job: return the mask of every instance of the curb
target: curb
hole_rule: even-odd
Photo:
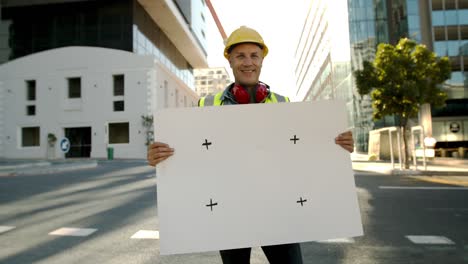
[[[410,176],[411,178],[426,182],[436,183],[448,185],[454,185],[468,187],[468,176],[466,180],[461,180],[456,178],[450,177],[441,178],[443,177],[423,176]]]
[[[15,165],[8,165],[0,166],[0,173],[2,172],[15,171],[19,169],[24,169],[36,167],[41,167],[50,166],[52,165],[51,162],[43,161],[44,162],[27,163]]]
[[[389,173],[393,175],[397,175],[420,176],[468,176],[468,171],[444,171],[416,170],[394,170]]]

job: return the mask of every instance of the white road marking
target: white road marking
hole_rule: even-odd
[[[135,234],[131,236],[131,239],[159,239],[159,231],[147,230],[139,230],[139,231],[135,233]]]
[[[425,210],[434,211],[468,211],[468,208],[428,208]]]
[[[407,238],[412,242],[416,244],[442,244],[451,245],[455,244],[453,241],[443,236],[433,236],[413,235],[409,235],[405,237]]]
[[[49,235],[64,236],[82,236],[82,237],[90,235],[96,231],[97,231],[97,229],[89,228],[78,228],[62,227],[64,228],[60,228],[54,231],[49,233]]]
[[[3,233],[7,232],[17,227],[13,226],[0,226],[0,234]]]
[[[423,186],[413,186],[415,187],[407,186],[379,186],[380,189],[393,189],[412,190],[464,190],[468,191],[468,187],[446,187],[440,186],[442,187],[433,186],[435,187]]]
[[[356,241],[352,238],[339,238],[335,239],[331,239],[319,241],[317,242],[324,243],[353,243]]]

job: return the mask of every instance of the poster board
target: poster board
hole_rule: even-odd
[[[349,153],[333,142],[338,134],[347,130],[346,109],[343,101],[318,101],[281,104],[254,104],[216,107],[165,109],[155,114],[155,140],[167,143],[176,150],[174,155],[157,166],[157,198],[160,229],[160,251],[161,255],[211,251],[217,250],[320,240],[358,236],[363,233],[351,162]]]

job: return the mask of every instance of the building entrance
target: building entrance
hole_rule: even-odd
[[[66,153],[65,158],[77,158],[90,157],[91,149],[91,127],[76,127],[74,128],[65,128],[65,137],[69,138],[70,144],[70,150]]]

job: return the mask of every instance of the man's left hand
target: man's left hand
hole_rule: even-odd
[[[335,139],[335,143],[339,145],[346,150],[351,153],[353,152],[354,148],[354,143],[353,136],[351,131],[345,131],[347,132],[340,133]]]

